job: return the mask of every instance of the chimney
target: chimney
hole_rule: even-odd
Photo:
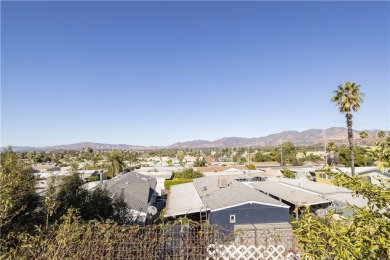
[[[219,178],[218,180],[218,184],[219,188],[224,188],[228,187],[228,184],[227,179]]]

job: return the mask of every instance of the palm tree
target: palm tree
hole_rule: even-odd
[[[385,132],[381,130],[381,131],[378,132],[378,137],[381,139],[385,137]]]
[[[126,165],[123,161],[122,154],[121,155],[120,151],[116,151],[114,150],[107,155],[107,159],[109,163],[109,173],[110,177],[114,177],[115,175],[116,174],[124,170],[124,169]]]
[[[337,146],[335,142],[333,141],[329,141],[327,147],[327,148],[330,153],[331,160],[331,164],[333,165],[335,164],[334,161],[334,157],[336,156],[334,156],[336,149],[337,151]]]
[[[352,82],[347,81],[344,85],[342,84],[338,85],[338,90],[334,91],[335,96],[331,98],[331,101],[335,103],[341,113],[346,113],[346,117],[348,132],[348,137],[349,145],[351,160],[351,173],[353,177],[355,175],[354,158],[353,132],[352,127],[352,109],[355,113],[360,109],[360,105],[363,101],[364,94],[360,90],[360,85]]]
[[[363,142],[363,145],[365,145],[365,141],[364,141],[368,136],[367,132],[365,131],[361,131],[359,135]]]

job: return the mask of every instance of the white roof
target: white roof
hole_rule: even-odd
[[[322,183],[319,183],[307,180],[289,179],[284,179],[284,178],[279,181],[279,184],[288,186],[310,192],[313,194],[315,193],[321,195],[327,199],[345,204],[348,202],[350,205],[354,205],[358,207],[363,207],[367,206],[368,200],[361,196],[353,197],[353,191],[346,188],[341,187]]]
[[[344,204],[348,204],[353,205],[359,207],[366,207],[368,202],[369,201],[361,196],[355,197],[352,196],[352,194],[345,193],[341,193],[339,194],[332,194],[326,195],[327,198],[340,202]]]
[[[164,179],[171,179],[172,177],[172,171],[157,171],[159,172],[150,171],[152,172],[146,171],[135,170],[135,172],[152,177],[156,178],[157,179],[161,178]]]
[[[166,172],[179,171],[183,169],[183,167],[181,166],[163,166],[155,165],[157,166],[146,167],[142,167],[136,171],[143,172]]]
[[[387,174],[383,174],[377,167],[357,167],[355,168],[355,172],[357,175],[361,175],[367,173],[376,173],[379,175],[385,175]],[[340,171],[350,176],[351,174],[351,168],[349,167],[338,167],[333,170],[337,172],[339,172]]]
[[[263,181],[261,182],[255,182],[248,184],[250,186],[255,188],[255,189],[263,191],[264,193],[272,195],[295,205],[314,205],[328,203],[332,201],[325,198],[320,195],[316,195],[308,193],[304,191],[293,188],[288,186],[282,185],[276,182]]]
[[[50,172],[46,172],[38,173],[36,175],[40,177],[41,178],[49,178],[59,176],[67,176],[73,174],[72,172],[68,171],[54,171]]]
[[[352,193],[352,190],[345,188],[333,185],[315,182],[304,179],[295,179],[281,178],[279,181],[280,184],[286,185],[302,189],[319,194],[324,195],[332,194],[337,193]]]
[[[243,171],[235,168],[231,168],[224,171],[225,172],[240,172]]]
[[[91,190],[94,189],[99,185],[100,181],[95,181],[93,182],[88,182],[84,184],[84,186],[87,190]]]
[[[170,192],[168,196],[165,215],[163,216],[168,217],[182,215],[199,212],[207,210],[204,205],[198,193],[195,188],[193,182],[178,185],[174,185],[170,187]]]

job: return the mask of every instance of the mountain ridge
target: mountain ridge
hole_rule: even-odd
[[[266,136],[260,137],[244,138],[246,137],[225,137],[212,141],[199,139],[190,141],[178,142],[168,146],[149,146],[120,144],[110,144],[90,142],[82,142],[64,145],[47,146],[43,147],[17,146],[12,147],[14,151],[29,151],[72,150],[81,150],[90,147],[95,150],[140,150],[163,149],[175,149],[198,148],[225,147],[261,146],[274,146],[289,141],[293,142],[296,145],[306,145],[322,143],[325,141],[336,141],[340,143],[347,144],[347,128],[343,127],[332,127],[327,129],[309,129],[301,132],[294,130],[290,130],[271,134]],[[372,130],[365,130],[368,134],[369,138],[367,139],[368,143],[372,139],[376,138],[379,131],[377,128]],[[361,140],[359,136],[360,130],[354,130],[354,140]]]

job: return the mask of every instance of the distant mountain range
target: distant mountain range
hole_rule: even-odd
[[[286,131],[269,135],[264,137],[245,138],[239,137],[225,137],[214,141],[198,140],[182,142],[178,142],[171,145],[162,147],[152,146],[148,147],[144,146],[138,146],[123,144],[104,144],[100,143],[86,142],[64,145],[37,147],[17,146],[13,147],[13,151],[29,151],[33,150],[37,151],[60,150],[80,150],[90,147],[95,150],[112,150],[116,149],[121,150],[135,150],[158,149],[171,149],[194,148],[227,147],[261,146],[274,146],[285,142],[290,141],[297,145],[306,145],[322,143],[324,142],[324,137],[327,142],[331,140],[339,143],[347,144],[347,129],[342,127],[334,127],[327,129],[312,129],[301,132],[297,131]],[[365,141],[367,144],[376,140],[377,135],[380,130],[364,130],[368,133],[368,137]],[[354,140],[360,140],[359,134],[361,131],[354,130]]]
[[[290,141],[297,145],[307,145],[319,143],[323,143],[325,138],[327,142],[331,140],[346,144],[348,142],[347,135],[347,129],[342,127],[335,127],[327,129],[312,129],[301,132],[297,131],[286,131],[262,137],[249,138],[233,137],[227,137],[212,141],[200,140],[184,142],[179,142],[167,147],[170,148],[195,148],[218,147],[232,147],[255,146],[274,146],[285,142]],[[377,136],[380,130],[365,130],[368,134],[367,143],[374,140]],[[361,131],[354,130],[354,140],[360,140],[359,134]]]

